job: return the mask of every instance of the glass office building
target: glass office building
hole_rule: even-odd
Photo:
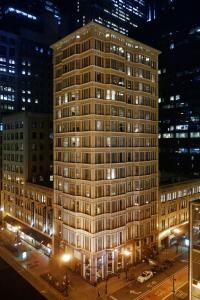
[[[141,25],[145,22],[147,18],[146,1],[144,0],[82,0],[76,0],[73,7],[74,13],[72,22],[74,22],[75,27],[73,29],[78,28],[86,24],[91,21],[94,21],[107,27],[124,34],[129,35],[133,28],[136,28]]]

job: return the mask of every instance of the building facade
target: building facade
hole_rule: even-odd
[[[196,200],[191,202],[190,205],[190,247],[189,268],[189,299],[192,300],[196,300],[200,299],[200,200],[198,199]]]
[[[14,195],[11,191],[4,190],[0,193],[2,197],[1,210],[3,213],[3,223],[6,229],[14,233],[18,232],[20,238],[30,244],[34,247],[43,251],[47,255],[51,255],[52,251],[53,218],[53,189],[36,184],[28,183],[26,182],[21,188],[19,194],[17,191]]]
[[[50,183],[53,179],[52,152],[53,144],[51,115],[45,114],[22,112],[3,117],[4,128],[2,138],[2,175],[1,207],[3,211],[4,221],[9,224],[23,223],[21,227],[27,228],[27,225],[33,229],[32,235],[34,233],[34,228],[38,231],[50,236],[52,233],[52,191],[45,187],[40,186],[41,184],[46,185]],[[31,182],[36,184],[31,184]]]
[[[200,192],[200,180],[198,179],[182,182],[166,185],[162,185],[159,187],[158,222],[158,232],[159,230],[158,243],[159,247],[163,248],[168,247],[179,242],[181,237],[188,237],[189,231],[188,225],[189,219],[189,208],[190,202],[199,198]],[[180,244],[185,245],[183,240]]]
[[[77,0],[73,2],[72,1],[70,9],[68,8],[71,15],[70,21],[69,23],[73,24],[71,30],[75,29],[85,25],[89,22],[94,21],[109,28],[126,35],[129,35],[133,28],[137,28],[146,22],[147,16],[147,8],[145,0],[82,0]]]
[[[145,248],[156,247],[157,241],[158,159],[157,131],[158,123],[157,90],[157,65],[158,51],[136,41],[94,23],[90,23],[53,45],[54,55],[54,205],[54,248],[55,252],[66,250],[72,252],[75,262],[80,268],[81,275],[94,283],[99,278],[105,278],[108,274],[116,271],[124,266],[124,251],[130,253],[129,262],[136,262],[142,258]]]
[[[162,54],[160,55],[159,66],[159,116],[160,120],[159,125],[160,130],[159,141],[160,152],[159,159],[159,166],[161,173],[166,172],[182,174],[187,174],[191,177],[199,177],[200,173],[200,135],[199,131],[200,125],[199,113],[200,81],[200,61],[199,57],[200,43],[200,34],[198,4],[197,1],[193,0],[189,2],[185,0],[175,0],[171,1],[155,1],[161,4],[159,11],[159,16],[154,22],[148,23],[143,37],[146,42],[161,50]],[[141,35],[141,31],[139,31],[138,35]],[[152,32],[151,36],[148,32]]]
[[[45,112],[49,113],[52,109],[52,62],[52,53],[49,45],[57,39],[58,39],[61,20],[59,9],[53,3],[53,1],[42,1],[38,0],[32,1],[2,0],[0,6],[0,78],[1,82],[0,87],[0,98],[1,114],[20,111]]]
[[[53,172],[52,161],[53,160],[52,153],[53,136],[52,135],[52,126],[51,115],[45,114],[23,112],[10,115],[3,118],[4,125],[3,136],[3,149],[2,153],[3,165],[3,183],[9,186],[11,190],[15,190],[14,185],[23,184],[26,182],[41,183],[50,181]],[[11,187],[9,183],[13,183],[15,184]]]

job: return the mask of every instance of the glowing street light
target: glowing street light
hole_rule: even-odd
[[[71,255],[69,254],[63,254],[61,258],[62,261],[66,263],[70,261],[71,257]]]
[[[123,254],[127,257],[129,257],[131,255],[131,251],[130,251],[126,249],[123,251]]]
[[[68,295],[68,291],[69,283],[67,269],[67,264],[71,259],[71,255],[69,254],[64,254],[61,256],[61,260],[65,265],[66,267],[64,280],[65,290],[64,292],[67,297]]]
[[[127,261],[128,257],[130,257],[132,253],[132,252],[127,249],[125,249],[122,254],[126,257],[125,271],[126,273],[126,281],[128,277],[128,262]]]

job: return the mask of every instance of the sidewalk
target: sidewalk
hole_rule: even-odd
[[[106,285],[105,281],[99,282],[95,288],[76,273],[72,272],[69,268],[67,271],[70,281],[69,297],[65,297],[41,277],[43,274],[51,274],[60,285],[63,281],[63,278],[66,272],[66,270],[61,264],[58,258],[50,259],[24,242],[22,248],[28,252],[28,257],[26,261],[19,261],[13,253],[6,249],[0,243],[0,255],[18,272],[31,284],[40,292],[42,291],[45,297],[50,300],[61,300],[65,299],[74,300],[88,300],[88,296],[92,300],[108,299],[108,296],[105,294],[106,290]],[[107,287],[108,295],[113,293],[124,287],[129,285],[131,279],[132,280],[144,271],[150,269],[150,266],[146,263],[142,263],[130,268],[128,272],[128,281],[124,272],[121,273],[119,279],[116,275],[107,281]],[[159,253],[159,263],[167,259],[172,259],[183,254],[179,253],[176,253],[176,247],[172,247]],[[8,243],[13,243],[13,238],[12,233],[5,231],[0,233],[1,241],[5,241]],[[101,296],[102,297],[98,297],[98,290]]]

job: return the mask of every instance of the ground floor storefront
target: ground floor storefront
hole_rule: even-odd
[[[57,245],[58,249],[55,254],[61,257],[63,253],[68,253],[71,258],[68,265],[72,270],[80,274],[84,278],[91,283],[95,283],[102,280],[106,280],[108,277],[112,277],[114,275],[119,275],[121,271],[127,272],[130,267],[142,261],[144,257],[148,254],[153,253],[157,251],[157,244],[148,245],[144,245],[144,241],[138,240],[132,241],[122,246],[117,247],[113,249],[107,249],[97,253],[92,253],[84,251],[81,249],[75,249],[67,245],[66,246],[62,240],[60,249],[59,247],[59,241],[54,240],[54,246]]]
[[[12,217],[8,215],[4,217],[3,222],[4,227],[15,235],[14,242],[14,246],[18,247],[21,243],[21,239],[22,240],[44,253],[46,255],[50,256],[52,252],[52,243],[51,238],[48,237],[19,221]]]

